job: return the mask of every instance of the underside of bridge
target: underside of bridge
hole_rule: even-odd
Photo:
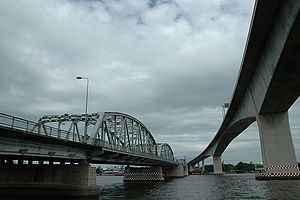
[[[259,0],[256,3],[244,55],[238,79],[229,109],[221,126],[216,135],[206,149],[197,157],[187,164],[190,166],[194,165],[209,156],[213,156],[216,173],[220,173],[221,166],[220,157],[230,143],[235,138],[252,123],[256,120],[258,124],[263,162],[265,172],[257,175],[257,179],[268,179],[277,178],[284,179],[299,178],[300,176],[289,125],[288,110],[298,98],[300,94],[300,13],[300,1],[288,0],[277,0],[273,1]]]

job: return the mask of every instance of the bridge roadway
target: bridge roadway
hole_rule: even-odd
[[[0,158],[5,159],[9,159],[48,160],[54,162],[64,161],[67,162],[85,162],[97,164],[112,164],[133,165],[175,167],[178,163],[174,157],[173,152],[169,145],[165,144],[156,143],[153,137],[146,127],[136,119],[126,114],[109,112],[99,114],[95,113],[88,116],[87,123],[94,126],[94,128],[101,132],[102,138],[92,138],[88,135],[89,141],[85,142],[83,134],[79,132],[78,124],[85,121],[84,115],[43,116],[38,123],[0,113]],[[60,130],[54,127],[44,125],[51,122],[54,123],[65,123],[70,123],[69,131]],[[101,137],[99,133],[94,135]],[[97,120],[100,121],[97,125]],[[112,128],[116,130],[109,130]]]
[[[300,94],[300,16],[299,12],[300,6],[300,0],[257,0],[256,2],[239,75],[231,101],[230,106],[222,123],[214,138],[199,156],[188,162],[188,166],[193,166],[208,157],[213,156],[214,170],[215,174],[222,174],[221,159],[222,154],[230,143],[251,124],[255,121],[258,123],[263,163],[265,172],[257,175],[256,179],[265,178],[276,178],[281,177],[290,178],[290,176],[300,176],[290,131],[288,116],[288,110],[298,98]]]

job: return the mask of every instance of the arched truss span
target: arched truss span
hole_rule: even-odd
[[[171,160],[175,160],[175,157],[171,148],[169,145],[170,144],[164,143],[157,143],[157,149],[158,155],[167,159]]]
[[[67,114],[61,115],[46,115],[40,118],[37,124],[33,127],[32,132],[44,133],[45,135],[52,136],[67,140],[94,145],[99,145],[103,147],[134,153],[144,153],[162,157],[174,160],[172,149],[167,144],[157,145],[155,139],[145,125],[135,118],[127,114],[115,112],[97,112],[99,113],[86,114],[77,114],[71,115]],[[47,125],[55,123],[57,127],[56,129]],[[67,130],[62,130],[62,126],[67,126],[68,126]],[[86,129],[88,134],[84,138],[84,130]],[[158,154],[157,148],[161,151]]]

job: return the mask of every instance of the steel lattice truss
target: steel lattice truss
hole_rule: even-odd
[[[165,143],[157,143],[152,135],[145,125],[135,118],[126,114],[114,112],[99,112],[97,113],[76,115],[63,114],[65,115],[46,115],[40,118],[37,124],[32,128],[32,132],[44,133],[46,135],[76,142],[85,143],[128,152],[140,154],[149,154],[165,158],[171,160],[175,160],[173,152],[170,146]],[[85,139],[84,135],[84,125],[88,131],[88,135]],[[68,122],[68,130],[62,130],[62,125],[66,125]],[[57,128],[54,128],[47,125],[50,124],[57,123]]]

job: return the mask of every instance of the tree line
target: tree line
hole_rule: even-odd
[[[222,168],[223,172],[230,172],[234,171],[239,172],[250,172],[255,170],[255,166],[252,162],[248,163],[240,162],[235,165],[231,164],[226,164],[222,163]],[[213,165],[205,165],[205,171],[208,172],[213,172]]]

